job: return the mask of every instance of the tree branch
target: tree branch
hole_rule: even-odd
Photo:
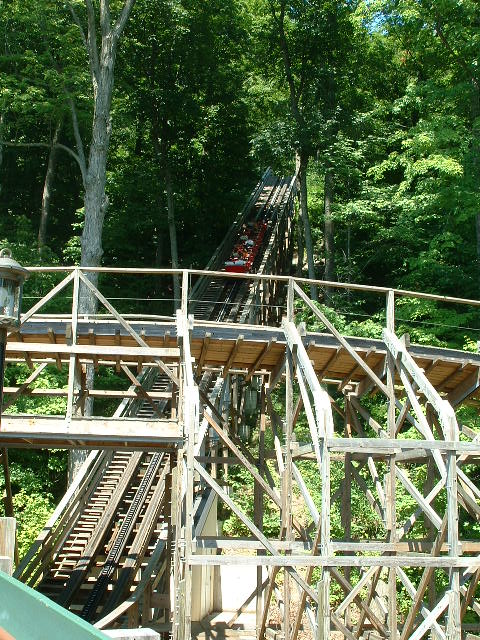
[[[470,68],[466,61],[456,52],[448,40],[443,30],[441,23],[440,15],[436,12],[435,24],[435,28],[438,35],[440,39],[446,48],[454,57],[463,69],[469,78],[473,83],[477,89],[480,89],[479,83],[472,68]]]
[[[304,127],[304,120],[299,108],[298,96],[292,71],[290,53],[284,27],[286,1],[282,0],[280,7],[280,14],[277,16],[273,2],[270,2],[270,6],[273,18],[277,25],[280,46],[284,62],[285,74],[289,88],[291,109],[296,122],[300,127]]]
[[[84,30],[78,15],[73,6],[69,1],[68,3],[68,7],[72,16],[73,19],[81,34],[82,40],[86,49],[87,49],[88,52],[87,39]]]
[[[62,150],[68,153],[78,164],[82,173],[82,178],[84,178],[80,159],[78,155],[71,149],[67,146],[63,144],[59,143],[53,144],[38,142],[25,143],[17,142],[12,142],[2,141],[2,145],[7,147],[20,148],[45,148],[50,149],[54,147]]]
[[[102,32],[102,37],[108,36],[111,32],[111,24],[110,9],[109,0],[100,0],[100,24]]]
[[[93,82],[95,87],[98,81],[99,67],[99,62],[97,44],[96,35],[95,12],[92,2],[92,0],[85,0],[85,3],[87,11],[88,29],[87,44],[87,49],[89,56]]]
[[[136,0],[125,0],[125,2],[122,11],[115,24],[113,30],[114,36],[117,40],[121,36],[134,4]]]
[[[82,177],[83,186],[86,187],[86,179],[87,169],[84,148],[79,126],[77,111],[74,101],[64,84],[64,89],[67,94],[69,104],[72,117],[72,123],[74,136],[77,149],[77,155],[78,159],[77,161],[79,165]]]
[[[84,189],[86,179],[87,169],[83,142],[81,137],[76,108],[73,98],[64,80],[62,70],[58,62],[53,55],[46,39],[44,39],[47,52],[52,63],[61,79],[62,87],[68,101],[72,117],[72,123],[77,152],[75,159],[76,159],[79,165],[81,173]]]
[[[92,77],[96,79],[98,71],[98,55],[96,47],[95,25],[94,12],[93,15],[93,40],[91,34],[90,14],[87,5],[88,25],[88,36],[85,32],[77,12],[71,2],[67,3],[74,22],[78,28],[89,59],[89,64]],[[90,0],[85,0],[86,4],[91,4]]]

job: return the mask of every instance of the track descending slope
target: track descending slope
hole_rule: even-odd
[[[155,619],[168,622],[170,617],[171,515],[171,473],[176,461],[176,451],[160,454],[145,452],[92,452],[71,489],[17,570],[16,577],[38,588],[44,594],[89,621],[114,621],[128,609],[121,604],[128,598],[149,598],[144,608],[153,610]],[[248,270],[265,273],[278,268],[279,260],[286,264],[289,256],[284,251],[285,229],[290,223],[294,186],[293,179],[278,179],[268,169],[251,195],[247,203],[209,263],[210,270],[222,270],[238,243],[243,241],[246,225],[262,229],[261,241],[251,258]],[[204,277],[197,281],[191,292],[189,310],[197,319],[229,322],[253,320],[262,312],[251,284],[241,280],[231,281]],[[120,406],[115,415],[141,415],[147,417],[173,414],[176,408],[163,398],[150,403],[143,401],[132,401]],[[169,390],[171,383],[166,377],[146,368],[141,379],[144,388],[159,391]],[[199,381],[201,390],[214,402],[221,392],[222,380],[208,373]]]

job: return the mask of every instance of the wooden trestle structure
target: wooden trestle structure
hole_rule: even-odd
[[[305,293],[306,280],[268,274],[285,272],[292,253],[292,184],[284,181],[267,245],[254,274],[227,274],[222,271],[97,269],[103,278],[124,273],[153,278],[179,276],[182,282],[182,299],[174,317],[123,316],[88,278],[93,269],[65,268],[66,277],[24,316],[19,332],[8,337],[7,362],[27,362],[32,371],[25,383],[5,389],[7,407],[27,393],[31,399],[66,395],[65,416],[3,415],[0,432],[0,447],[88,448],[93,451],[35,544],[16,569],[16,577],[39,588],[101,628],[119,623],[135,625],[158,621],[178,640],[191,638],[192,605],[199,596],[194,573],[200,570],[203,583],[213,580],[221,564],[257,566],[257,636],[295,640],[301,628],[311,628],[315,638],[328,639],[335,630],[350,640],[361,638],[475,638],[480,631],[480,604],[476,599],[480,570],[480,541],[468,536],[480,519],[479,433],[458,423],[455,410],[480,392],[480,354],[412,344],[395,334],[395,301],[405,296],[480,306],[478,302],[359,285],[317,282],[321,286],[341,287],[386,297],[386,322],[381,340],[343,336]],[[238,538],[201,534],[214,497],[238,517],[249,536]],[[130,388],[118,392],[86,387],[87,366],[108,366],[125,374]],[[246,514],[228,488],[230,468],[242,466],[254,484],[254,514]],[[113,416],[83,416],[86,398],[117,398],[122,402]],[[69,370],[66,389],[43,389],[35,384],[49,364]],[[40,316],[42,305],[71,287],[72,311],[65,316]],[[79,317],[77,307],[80,286],[88,287],[98,298],[100,311],[95,317]],[[228,297],[229,312],[211,321],[195,311],[207,299],[210,310]],[[307,308],[325,332],[308,333],[295,317]],[[362,539],[359,509],[375,521],[375,538]],[[264,518],[276,509],[279,535],[268,536]],[[273,185],[264,178],[248,205],[258,202]],[[270,629],[273,606],[281,608],[282,630]],[[254,426],[249,446],[241,436],[246,421]],[[341,530],[331,531],[331,513],[340,512]],[[216,253],[217,267],[224,258],[227,244]],[[383,410],[372,415],[372,396]],[[304,477],[317,478],[314,492]],[[117,533],[124,528],[123,547],[119,546]],[[256,404],[256,420],[251,417],[252,396]]]

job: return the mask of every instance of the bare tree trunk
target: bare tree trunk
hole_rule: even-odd
[[[167,196],[167,214],[171,255],[171,263],[172,269],[179,269],[178,250],[175,217],[175,207],[173,183],[171,172],[167,161],[164,172],[166,192]],[[177,274],[173,276],[174,296],[174,310],[180,308],[181,300],[180,278]]]
[[[326,169],[324,181],[324,229],[325,265],[325,280],[330,281],[336,280],[335,273],[334,237],[334,224],[332,216],[333,186],[333,179],[330,170]]]
[[[133,6],[135,0],[125,0],[116,21],[112,25],[109,0],[100,1],[100,20],[101,38],[97,38],[95,7],[92,0],[84,0],[87,14],[88,31],[84,30],[74,5],[67,3],[75,23],[79,29],[88,54],[94,97],[94,108],[91,138],[87,168],[81,172],[84,179],[84,226],[81,241],[81,267],[100,267],[103,252],[102,237],[104,220],[108,205],[108,199],[105,191],[106,185],[106,170],[111,130],[111,107],[114,83],[114,72],[117,46]],[[80,314],[94,314],[97,309],[97,300],[93,293],[85,286],[81,286],[78,310]],[[69,457],[69,476],[70,482],[89,453],[84,450],[73,450]],[[76,110],[72,109],[74,129],[79,156],[84,157],[83,146],[76,118]],[[92,389],[94,377],[93,366],[88,366],[86,374],[86,387]],[[98,283],[98,274],[86,274],[95,287]],[[90,416],[93,411],[93,404],[86,401],[85,414]]]
[[[296,151],[296,161],[298,181],[298,185],[300,197],[300,208],[304,230],[305,247],[307,255],[308,273],[310,279],[315,280],[315,273],[313,245],[310,223],[308,215],[307,192],[307,175],[308,157],[301,151]],[[318,299],[317,286],[313,284],[310,287],[311,297],[314,301]]]
[[[49,155],[42,196],[40,219],[38,235],[38,247],[40,254],[46,245],[47,233],[47,226],[49,217],[51,196],[52,192],[56,168],[56,164],[58,155],[58,142],[63,123],[63,119],[59,119],[56,126]]]
[[[113,74],[114,54],[110,50],[108,58],[105,54],[105,68],[101,70],[95,102],[91,142],[86,179],[84,203],[85,220],[81,243],[81,265],[91,267],[100,266],[103,253],[102,236],[104,220],[108,204],[108,198],[105,191],[107,156],[111,131],[110,113],[114,78]],[[83,286],[80,300],[79,309],[80,313],[95,313],[97,305],[94,296]],[[88,277],[95,285],[98,281],[97,274]]]
[[[168,156],[168,142],[169,138],[167,122],[163,121],[160,127],[158,116],[158,107],[152,119],[152,141],[155,152],[157,156],[161,174],[164,182],[167,200],[167,221],[169,233],[171,262],[172,269],[179,269],[178,249],[175,216],[175,207],[174,184]],[[174,299],[174,311],[180,307],[181,299],[181,295],[180,276],[173,275]]]

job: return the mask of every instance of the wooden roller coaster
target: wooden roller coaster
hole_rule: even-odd
[[[480,308],[480,302],[376,287],[318,281],[318,285],[385,298],[385,326],[381,339],[345,336],[304,291],[309,281],[288,276],[293,257],[294,180],[277,178],[267,171],[205,270],[97,269],[102,277],[181,278],[182,297],[174,316],[122,312],[88,279],[92,269],[70,268],[31,269],[32,275],[46,273],[65,276],[23,316],[21,328],[7,340],[7,362],[26,362],[32,371],[25,382],[5,389],[6,409],[22,398],[65,397],[66,414],[54,416],[7,413],[1,418],[0,447],[90,448],[91,453],[49,521],[15,571],[15,576],[100,628],[149,625],[178,640],[187,640],[198,632],[191,625],[220,609],[218,590],[222,567],[252,567],[252,591],[246,601],[228,616],[223,633],[233,628],[250,601],[255,602],[255,627],[243,635],[293,640],[301,633],[325,640],[335,632],[349,639],[477,638],[480,631],[480,604],[476,599],[480,573],[480,543],[472,533],[480,521],[479,457],[480,433],[460,424],[454,411],[464,403],[475,403],[480,390],[480,354],[416,344],[395,334],[395,301],[409,297]],[[100,389],[87,384],[87,367],[109,367],[126,377],[125,390]],[[249,514],[229,486],[240,468],[249,479],[255,509]],[[46,389],[37,384],[49,365],[69,372],[66,389]],[[78,315],[78,296],[84,286],[96,295],[100,311],[94,316]],[[245,536],[229,537],[219,533],[217,510],[234,515]],[[58,294],[71,295],[71,311],[64,315],[39,313]],[[85,415],[89,397],[107,407],[119,401],[108,415]],[[297,314],[309,315],[321,331],[307,331]],[[331,514],[339,511],[341,524],[332,531]]]

